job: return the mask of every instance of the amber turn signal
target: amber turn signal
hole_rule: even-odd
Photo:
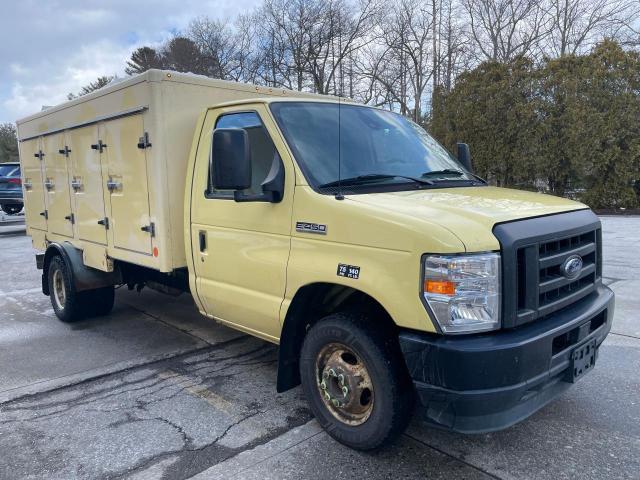
[[[442,281],[426,280],[424,285],[425,289],[425,292],[429,293],[447,295],[455,295],[456,291],[456,283],[449,281]]]

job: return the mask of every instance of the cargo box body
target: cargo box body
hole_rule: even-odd
[[[82,251],[85,265],[105,271],[113,271],[113,260],[125,261],[167,273],[186,266],[183,229],[185,174],[198,117],[207,107],[229,101],[270,96],[312,96],[307,94],[210,79],[194,75],[156,70],[150,71],[21,120],[17,121],[23,179],[27,228],[36,250],[45,250],[48,242],[69,242]]]

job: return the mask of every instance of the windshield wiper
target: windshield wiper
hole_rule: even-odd
[[[460,170],[452,169],[444,169],[440,170],[436,170],[428,172],[423,173],[420,177],[428,177],[440,175],[452,175],[458,177],[465,175],[469,175],[473,177],[478,181],[482,183],[488,183],[484,179],[470,172],[465,172]]]
[[[341,186],[350,186],[369,183],[374,183],[374,182],[397,178],[408,180],[414,183],[425,185],[433,185],[433,182],[430,180],[401,175],[385,174],[366,174],[334,181],[322,184],[317,188],[327,188]]]
[[[431,176],[444,175],[442,174],[450,175],[461,176],[465,175],[465,172],[459,170],[451,169],[444,169],[440,170],[437,170],[426,172],[421,175],[423,177]]]

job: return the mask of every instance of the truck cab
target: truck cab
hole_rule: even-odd
[[[317,419],[337,439],[353,447],[365,449],[378,446],[405,428],[416,397],[422,418],[436,427],[469,433],[497,430],[522,420],[553,399],[594,366],[599,346],[609,331],[613,313],[613,293],[602,284],[601,233],[599,220],[586,206],[573,201],[535,193],[492,187],[472,173],[464,145],[460,162],[417,125],[396,113],[351,103],[284,98],[230,103],[207,110],[200,119],[189,162],[185,207],[185,243],[188,247],[190,289],[202,313],[246,332],[280,344],[278,390],[282,391],[301,383]]]

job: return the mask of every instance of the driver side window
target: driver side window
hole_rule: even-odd
[[[248,136],[251,155],[251,164],[252,170],[251,187],[243,192],[247,194],[258,194],[262,193],[261,185],[267,176],[274,160],[277,154],[276,148],[260,118],[256,112],[239,112],[222,115],[217,119],[215,128],[236,128],[245,130]],[[218,197],[226,197],[233,198],[233,191],[227,190],[216,190],[212,184],[213,172],[210,164],[208,175],[208,181],[207,196]]]

